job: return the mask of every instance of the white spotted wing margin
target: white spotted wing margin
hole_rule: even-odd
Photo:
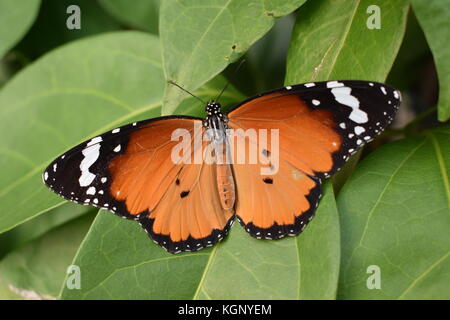
[[[124,202],[118,201],[111,196],[109,192],[112,177],[108,170],[108,166],[111,161],[125,152],[129,139],[130,134],[151,125],[154,122],[166,119],[181,118],[194,119],[199,120],[199,118],[186,116],[167,116],[131,123],[118,128],[113,129],[90,139],[74,147],[58,157],[48,165],[42,175],[45,185],[57,194],[67,200],[80,204],[93,206],[109,210],[122,217],[135,220],[139,220],[139,216],[130,214],[127,209]]]

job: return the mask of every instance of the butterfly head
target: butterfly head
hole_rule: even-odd
[[[210,116],[217,115],[221,113],[221,107],[220,103],[213,101],[211,101],[207,103],[205,107],[205,110],[208,116]]]
[[[207,116],[203,121],[203,125],[206,127],[211,128],[218,128],[219,126],[219,122],[222,123],[224,128],[228,128],[226,124],[228,121],[227,117],[221,112],[221,107],[220,103],[213,101],[211,101],[206,104],[205,109]]]

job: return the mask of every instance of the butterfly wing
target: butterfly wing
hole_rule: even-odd
[[[193,164],[186,157],[199,156],[202,160],[202,155],[196,155],[201,148],[188,151],[176,160],[172,156],[172,152],[180,142],[182,132],[189,138],[188,145],[194,145],[193,140],[203,133],[201,118],[175,116],[152,119],[127,125],[113,130],[94,138],[75,147],[59,157],[48,166],[43,175],[44,183],[56,193],[68,200],[82,204],[91,205],[110,210],[122,217],[137,220],[153,240],[171,252],[194,250],[211,245],[223,238],[227,232],[234,214],[222,210],[218,193],[214,187],[215,177],[215,169],[213,165]],[[171,137],[176,130],[182,130],[177,139]],[[201,129],[196,131],[195,126]]]
[[[290,86],[259,95],[245,101],[228,113],[229,128],[245,130],[252,129],[279,130],[279,170],[267,180],[256,167],[248,171],[249,166],[234,164],[237,192],[246,196],[239,196],[236,205],[236,214],[248,232],[257,237],[276,238],[289,234],[297,234],[316,208],[320,193],[320,179],[328,177],[341,168],[348,158],[362,146],[385,129],[392,120],[400,103],[400,93],[394,89],[381,83],[358,81],[328,81]],[[247,138],[250,144],[258,145],[260,140],[258,136]],[[256,212],[252,212],[255,197],[261,200],[256,205]],[[292,220],[279,220],[284,216],[289,216]],[[273,207],[275,203],[280,203],[271,211],[266,209]],[[273,154],[268,147],[264,154]],[[254,196],[252,192],[261,192]],[[291,205],[286,204],[291,201]]]

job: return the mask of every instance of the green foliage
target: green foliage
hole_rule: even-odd
[[[130,5],[129,0],[100,0],[99,2],[105,9],[109,13],[123,23],[140,29],[146,31],[157,34],[158,32],[158,19],[160,3],[161,0],[154,0],[150,1],[146,0],[133,0],[133,5]]]
[[[450,52],[448,42],[450,35],[449,21],[450,11],[450,7],[447,1],[443,0],[422,1],[418,0],[413,0],[412,2],[415,13],[422,27],[433,54],[437,68],[440,84],[440,95],[438,109],[439,121],[445,121],[450,119]]]
[[[406,23],[406,16],[408,9],[408,1],[404,0],[389,1],[389,4],[382,0],[377,1],[369,0],[363,1],[352,0],[348,1],[309,1],[300,12],[293,32],[291,45],[289,51],[286,84],[290,84],[335,79],[355,79],[384,81],[394,61],[401,43]],[[381,29],[367,30],[366,25],[367,15],[366,10],[369,5],[378,5],[381,9]]]
[[[57,297],[64,279],[64,275],[69,265],[93,219],[92,215],[85,215],[60,227],[54,229],[33,241],[25,245],[11,253],[2,259],[0,263],[0,285],[7,285],[11,291],[25,299],[34,298],[54,299]],[[4,298],[0,291],[0,299]]]
[[[385,145],[361,162],[355,173],[348,181],[339,195],[338,202],[342,231],[342,258],[339,297],[346,299],[450,299],[450,292],[447,285],[450,280],[450,214],[450,187],[449,183],[450,165],[450,125],[424,133],[418,137],[410,138]],[[370,265],[378,265],[382,271],[382,290],[367,290],[366,285],[367,274],[366,267]]]
[[[300,236],[274,241],[252,239],[240,226],[233,227],[227,238],[216,246],[193,253],[171,255],[151,242],[137,223],[119,218],[105,211],[66,203],[43,186],[41,174],[46,165],[61,153],[84,140],[122,124],[166,114],[204,115],[202,104],[166,81],[171,79],[205,100],[216,97],[230,77],[233,84],[225,91],[221,102],[228,108],[246,97],[244,93],[283,85],[281,78],[286,64],[285,84],[335,79],[362,79],[400,83],[406,98],[400,112],[413,112],[407,100],[421,101],[416,92],[409,93],[413,79],[420,79],[429,59],[427,41],[434,57],[439,78],[439,118],[442,122],[450,117],[448,21],[450,14],[444,0],[411,1],[418,24],[412,18],[408,0],[309,0],[270,1],[238,0],[190,1],[160,0],[136,1],[133,7],[123,0],[43,1],[34,26],[40,1],[0,1],[0,53],[2,70],[10,68],[12,53],[24,58],[14,78],[7,71],[3,77],[7,83],[0,89],[0,299],[292,299],[449,299],[450,249],[450,127],[426,128],[437,124],[417,126],[434,109],[428,109],[409,124],[403,121],[353,159],[333,187],[327,180],[324,184],[324,194],[314,219]],[[65,28],[65,8],[70,4],[80,5],[82,29],[70,31]],[[68,289],[65,280],[67,267],[72,264],[81,267],[81,289]],[[368,268],[373,264],[381,269],[381,289],[368,290]],[[368,29],[366,24],[370,4],[380,7],[381,29]],[[245,81],[235,81],[233,62],[245,54],[248,62],[240,72]],[[116,31],[122,27],[141,30]],[[415,37],[422,29],[426,37]],[[404,40],[406,26],[409,32]],[[395,135],[398,141],[390,142]]]
[[[219,73],[230,63],[234,61],[273,26],[276,17],[284,16],[299,7],[306,0],[278,0],[265,3],[258,0],[218,0],[208,1],[208,6],[202,0],[193,0],[185,2],[171,1],[164,1],[161,7],[160,32],[164,61],[163,65],[166,78],[174,81],[188,90],[194,90]],[[171,114],[183,98],[183,92],[171,85],[166,85],[163,114]]]
[[[33,22],[39,9],[40,0],[21,1],[20,2],[13,0],[0,0],[0,58],[20,40],[24,35]]]

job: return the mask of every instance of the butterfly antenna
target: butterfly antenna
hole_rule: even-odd
[[[177,87],[183,91],[187,93],[193,97],[197,99],[203,103],[204,104],[206,104],[206,102],[202,100],[202,99],[197,96],[193,94],[176,83],[170,80],[169,79],[168,83],[173,85]]]
[[[229,85],[230,84],[230,80],[228,80],[226,84],[220,93],[215,100],[215,101],[219,102],[218,101]],[[234,78],[238,71],[246,60],[244,59],[242,60],[241,60],[239,64],[234,71],[231,77],[232,78]]]

